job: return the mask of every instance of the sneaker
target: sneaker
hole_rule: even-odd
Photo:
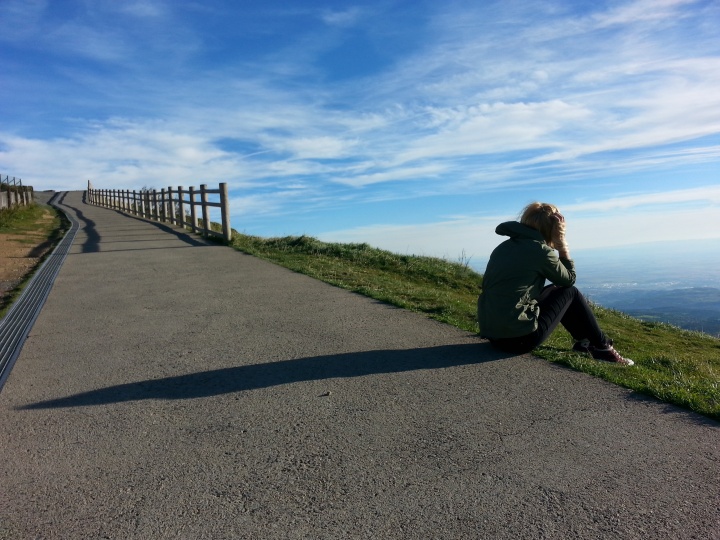
[[[594,359],[605,361],[618,363],[627,366],[633,366],[634,362],[630,359],[622,357],[613,347],[609,342],[605,348],[590,347],[590,353]]]
[[[579,353],[587,354],[591,354],[593,348],[590,343],[590,340],[587,339],[583,339],[578,341],[573,345],[572,350]],[[605,343],[609,346],[613,346],[613,340],[609,337]]]

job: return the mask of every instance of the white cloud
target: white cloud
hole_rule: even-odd
[[[200,137],[174,132],[169,126],[165,129],[152,123],[137,124],[115,121],[108,125],[99,125],[78,137],[48,140],[23,138],[0,133],[0,139],[4,144],[0,159],[8,170],[21,171],[24,182],[38,189],[72,190],[81,189],[86,178],[92,179],[97,188],[133,189],[144,186],[187,185],[203,183],[203,178],[213,182],[231,177],[238,188],[243,182],[244,163],[219,150]]]
[[[346,177],[338,176],[333,176],[332,181],[349,186],[358,187],[367,186],[378,183],[403,180],[415,180],[430,177],[437,177],[447,170],[447,166],[439,163],[435,163],[416,167],[405,167],[394,169],[390,168],[386,168],[381,172],[366,174],[358,174]]]
[[[633,212],[616,213],[614,219],[603,216],[585,218],[577,214],[572,214],[572,219],[569,223],[569,239],[571,246],[586,249],[608,248],[638,244],[648,242],[670,242],[720,239],[720,208],[709,206],[687,208],[681,207],[667,207],[660,210],[637,209]]]
[[[523,149],[556,147],[560,145],[553,133],[567,124],[587,119],[589,111],[557,100],[543,103],[503,103],[483,104],[466,108],[462,110],[434,110],[433,118],[440,125],[434,134],[411,141],[407,149],[400,153],[395,160],[399,163],[409,162],[422,158],[445,157],[468,155],[478,155],[502,152],[511,152]]]
[[[478,259],[487,256],[497,242],[493,230],[500,221],[493,218],[483,218],[474,220],[451,220],[432,223],[400,225],[378,225],[359,227],[350,229],[324,232],[318,235],[322,241],[365,243],[396,253],[439,257],[456,261],[464,252],[467,257]]]
[[[710,185],[696,188],[675,190],[653,193],[640,193],[614,197],[602,200],[582,202],[565,206],[563,210],[575,213],[587,211],[609,211],[626,210],[632,208],[662,205],[674,205],[693,202],[702,203],[706,205],[720,205],[720,185],[714,186]],[[720,207],[716,209],[720,216]]]
[[[129,56],[131,49],[120,34],[109,29],[94,28],[73,22],[69,22],[58,27],[49,32],[44,38],[53,48],[57,52],[61,51],[66,54],[75,55],[102,61],[123,61]]]
[[[291,138],[287,140],[274,143],[278,151],[290,151],[296,159],[334,159],[347,156],[355,144],[355,142],[328,136],[322,137],[305,137]]]
[[[326,11],[322,13],[322,19],[327,25],[331,26],[344,27],[342,28],[354,26],[362,16],[362,10],[357,7],[351,7],[341,11]]]
[[[120,12],[141,18],[156,18],[165,15],[167,12],[165,5],[163,3],[153,0],[126,0],[116,6],[115,6]]]
[[[639,0],[626,4],[620,5],[606,12],[598,14],[592,17],[593,22],[600,28],[616,25],[636,24],[640,21],[660,21],[673,18],[678,16],[678,9],[690,5],[699,3],[697,0]]]
[[[649,242],[669,242],[720,239],[720,188],[712,187],[653,194],[640,194],[590,203],[563,205],[561,209],[568,221],[568,240],[572,248],[584,250],[625,246]],[[362,242],[398,253],[435,256],[455,260],[463,253],[477,261],[486,261],[491,252],[503,239],[494,232],[495,227],[503,221],[514,220],[516,215],[495,215],[457,218],[433,222],[401,225],[381,224],[325,232],[318,235],[322,240],[341,242]],[[691,206],[672,204],[679,202],[696,202]]]

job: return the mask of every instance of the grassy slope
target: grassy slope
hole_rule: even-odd
[[[397,306],[426,314],[430,317],[468,331],[477,331],[476,314],[476,300],[483,277],[461,262],[450,262],[442,259],[394,254],[362,244],[329,244],[307,236],[265,239],[235,233],[232,247],[332,284]],[[593,360],[570,351],[571,337],[563,330],[557,330],[548,341],[534,351],[537,356],[560,363],[626,387],[690,409],[720,420],[720,340],[704,334],[682,330],[668,325],[642,322],[616,311],[595,307],[596,314],[605,332],[613,338],[619,351],[636,361],[636,366],[628,368]]]
[[[27,206],[0,210],[0,233],[8,233],[25,239],[17,241],[30,245],[39,246],[44,244],[47,248],[46,255],[52,252],[55,246],[62,240],[69,225],[65,217],[54,208],[46,205],[31,204]],[[13,301],[18,297],[36,269],[40,266],[45,257],[43,256],[27,274],[23,277],[22,281],[0,300],[0,319],[8,311]],[[49,215],[53,219],[46,219]]]

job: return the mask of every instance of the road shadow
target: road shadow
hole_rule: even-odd
[[[81,223],[80,227],[86,236],[85,240],[80,247],[81,253],[94,253],[102,251],[101,246],[102,237],[97,230],[96,222],[85,215],[81,209],[64,202],[66,192],[57,203],[73,211],[76,217]],[[154,227],[165,233],[171,234],[189,246],[194,247],[207,247],[212,245],[206,241],[194,237],[187,233],[173,228],[161,223],[145,220],[116,210],[106,209],[106,210],[115,212],[126,218],[141,222]],[[85,201],[85,195],[83,195],[83,202],[88,205]]]
[[[117,385],[19,407],[20,410],[94,406],[150,399],[175,400],[201,398],[253,390],[306,381],[358,377],[380,374],[406,372],[420,370],[435,370],[494,361],[515,356],[495,350],[487,341],[469,344],[452,345],[405,350],[381,350],[314,357],[240,366]]]
[[[128,219],[137,221],[154,227],[166,233],[173,235],[178,239],[193,247],[207,247],[219,245],[204,238],[194,236],[189,232],[184,232],[184,231],[159,222],[152,221],[136,216],[131,215],[120,211],[114,210],[117,213]]]

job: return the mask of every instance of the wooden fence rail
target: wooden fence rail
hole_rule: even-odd
[[[0,173],[0,209],[10,208],[16,206],[32,204],[34,196],[33,188],[30,186],[23,186],[21,179],[13,177],[12,180],[7,174],[4,178]]]
[[[87,199],[89,203],[121,211],[147,219],[164,222],[191,230],[205,236],[218,236],[229,242],[233,239],[230,223],[228,189],[226,183],[220,183],[218,189],[208,189],[204,183],[197,191],[193,186],[186,190],[182,186],[159,189],[139,190],[94,189],[88,180]],[[209,209],[215,207],[221,210],[222,232],[212,230]],[[220,202],[210,202],[207,195],[219,195]],[[198,216],[197,207],[200,207],[200,216]]]

